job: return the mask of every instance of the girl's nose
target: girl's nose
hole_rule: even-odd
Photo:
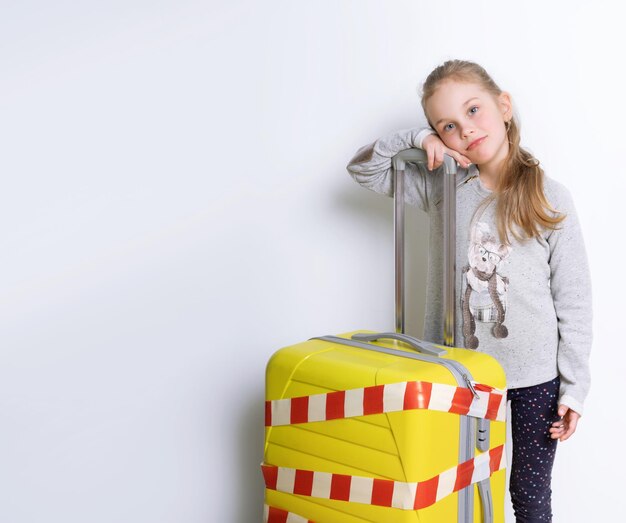
[[[474,129],[469,127],[465,127],[462,131],[462,136],[465,138],[470,136],[474,133]]]

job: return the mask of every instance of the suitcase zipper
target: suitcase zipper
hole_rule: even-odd
[[[479,396],[470,379],[467,374],[463,374],[463,377],[467,385],[467,386],[472,392],[475,398],[477,399],[480,397]]]

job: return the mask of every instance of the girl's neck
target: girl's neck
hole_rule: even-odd
[[[488,161],[478,165],[480,180],[484,187],[492,191],[498,186],[498,181],[506,162],[506,160],[509,150],[508,138],[506,138],[496,154]]]
[[[479,178],[483,186],[488,190],[493,191],[497,185],[498,178],[499,174],[495,172],[484,171],[480,166],[478,166],[479,174]]]

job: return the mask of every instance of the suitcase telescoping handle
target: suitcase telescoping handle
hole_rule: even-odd
[[[444,345],[451,347],[455,346],[455,307],[456,213],[456,178],[457,168],[456,161],[450,156],[444,153],[443,166],[443,226],[444,232],[443,265],[443,278],[444,292],[443,299],[444,321]],[[405,241],[404,224],[405,220],[404,211],[404,188],[405,166],[407,162],[423,164],[426,168],[428,160],[427,154],[423,149],[411,148],[397,154],[392,158],[394,177],[394,224],[395,246],[395,282],[396,332],[405,333],[405,274],[404,249]]]

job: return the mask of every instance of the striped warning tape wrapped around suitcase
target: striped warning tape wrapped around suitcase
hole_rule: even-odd
[[[325,499],[345,501],[409,510],[417,510],[430,506],[443,498],[468,486],[488,478],[494,473],[506,467],[506,457],[503,444],[443,472],[427,480],[419,482],[402,482],[391,480],[280,467],[263,464],[262,468],[267,489],[288,493]]]
[[[434,410],[498,421],[506,421],[506,391],[493,388],[487,385],[471,382],[473,389],[444,384],[421,381],[410,381],[290,398],[266,401],[265,406],[265,423],[267,427],[347,418],[351,417],[419,409]]]

